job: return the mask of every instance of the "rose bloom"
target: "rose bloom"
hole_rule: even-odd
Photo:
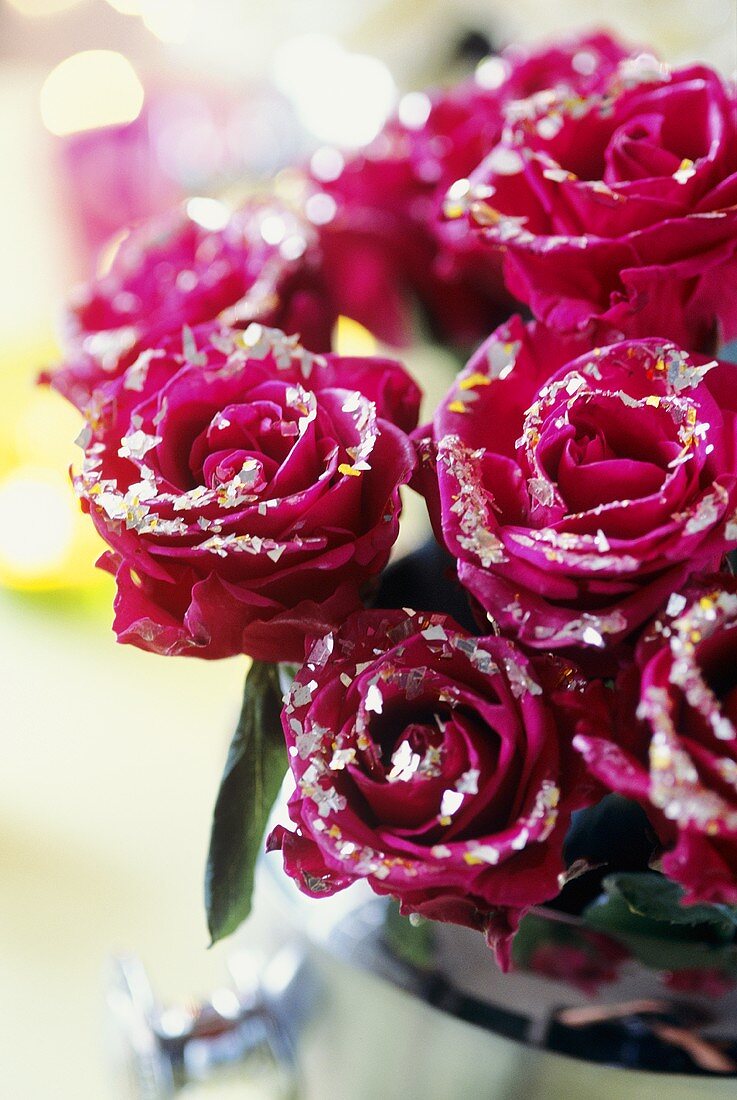
[[[254,320],[299,334],[304,345],[316,351],[329,350],[335,314],[320,277],[316,236],[311,224],[274,198],[252,199],[234,213],[214,199],[193,198],[177,209],[130,232],[118,247],[108,272],[78,289],[64,319],[62,337],[65,359],[61,368],[42,377],[82,410],[97,386],[123,373],[144,350],[157,346],[165,337],[180,333],[183,325],[192,326],[216,319],[241,327]]]
[[[594,320],[600,327],[629,336],[662,336],[694,351],[713,352],[718,340],[737,335],[737,297],[725,290],[737,277],[737,116],[733,91],[716,72],[701,64],[673,70],[646,55],[623,61],[604,89],[582,94],[557,89],[509,106],[505,133],[474,172],[450,192],[460,203],[454,214],[467,209],[486,242],[504,251],[506,280],[512,293],[530,306],[536,318],[568,331]]]
[[[183,340],[143,353],[123,376],[97,391],[82,440],[86,459],[75,483],[83,505],[112,549],[100,562],[117,577],[115,628],[119,640],[159,653],[217,658],[243,652],[265,661],[300,660],[304,650],[304,636],[328,629],[362,604],[363,588],[385,565],[399,528],[399,486],[408,481],[415,458],[405,431],[416,423],[420,391],[395,361],[315,356],[279,331],[252,324],[245,332],[214,326],[185,331]]]
[[[729,545],[736,540],[737,366],[705,361],[659,340],[628,341],[584,351],[583,337],[557,336],[536,324],[526,327],[516,317],[490,337],[460,375],[429,426],[416,433],[421,462],[415,484],[426,497],[435,532],[458,561],[458,577],[482,610],[504,630],[532,647],[602,651],[602,670],[609,650],[650,617],[693,572],[718,568]]]
[[[537,50],[515,46],[480,63],[474,77],[446,90],[409,93],[376,139],[367,148],[347,157],[332,149],[319,149],[311,160],[310,176],[315,189],[308,201],[307,212],[313,211],[320,222],[326,272],[342,312],[352,316],[385,340],[398,344],[408,340],[406,294],[412,290],[422,303],[433,328],[461,345],[479,341],[509,310],[509,296],[503,285],[500,263],[490,262],[488,249],[441,220],[446,191],[457,177],[468,175],[502,134],[504,104],[547,88],[558,87],[570,94],[588,94],[598,88],[629,50],[606,33],[567,38]]]
[[[685,902],[737,903],[737,586],[731,576],[715,576],[685,595],[673,594],[666,612],[637,648],[641,670],[638,744],[623,747],[593,730],[578,735],[574,742],[590,769],[608,787],[639,801],[646,809],[665,846],[661,864],[665,873],[685,888]]]
[[[397,610],[375,610],[353,616],[340,631],[316,641],[293,685],[282,716],[296,787],[288,811],[298,830],[293,833],[277,826],[268,844],[283,850],[285,868],[304,892],[318,896],[332,893],[363,877],[375,892],[398,898],[403,913],[414,913],[483,930],[503,965],[508,965],[510,940],[525,909],[558,894],[563,866],[561,847],[572,811],[590,800],[591,790],[572,758],[571,737],[580,708],[594,706],[570,666],[548,659],[536,665],[509,642],[496,637],[472,638],[445,616]]]

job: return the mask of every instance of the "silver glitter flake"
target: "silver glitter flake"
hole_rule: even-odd
[[[458,483],[458,496],[451,510],[458,515],[461,534],[455,537],[460,547],[477,557],[484,568],[507,560],[502,542],[492,529],[489,495],[484,488],[480,463],[483,452],[473,451],[464,445],[458,436],[448,434],[438,443],[438,460],[445,464],[451,477]]]
[[[136,460],[142,460],[147,452],[162,442],[162,437],[147,434],[143,431],[139,429],[122,438],[118,453],[120,457]]]
[[[288,369],[293,366],[297,367],[305,379],[309,378],[314,368],[326,366],[326,361],[323,356],[315,355],[300,345],[296,335],[289,336],[280,330],[252,322],[240,336],[243,347],[251,358],[262,359],[271,354],[279,369]]]

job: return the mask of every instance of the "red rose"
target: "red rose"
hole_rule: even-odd
[[[698,994],[713,1000],[718,1000],[734,989],[737,982],[734,977],[715,968],[707,969],[696,968],[665,973],[663,980],[663,984],[676,993]]]
[[[666,613],[640,645],[638,655],[641,667],[639,748],[628,745],[627,750],[592,731],[576,737],[574,744],[584,756],[591,772],[610,788],[642,802],[667,849],[661,861],[665,874],[686,888],[685,902],[737,903],[737,596],[732,577],[711,577],[699,588],[688,591],[691,601],[679,593],[672,596]]]
[[[557,894],[563,865],[561,847],[571,813],[591,797],[570,752],[570,735],[581,709],[593,706],[568,667],[548,661],[535,665],[504,638],[471,638],[445,616],[403,611],[374,611],[352,616],[343,629],[316,642],[294,682],[282,718],[297,787],[288,807],[297,832],[276,828],[269,846],[282,848],[286,870],[307,894],[330,894],[363,877],[377,893],[398,897],[403,911],[483,929],[504,965],[508,962],[510,940],[525,909]]]
[[[306,635],[328,629],[362,604],[361,589],[385,565],[399,528],[399,486],[407,481],[413,466],[412,446],[402,430],[416,423],[419,391],[397,362],[314,356],[280,331],[253,324],[245,331],[206,326],[161,349],[143,352],[124,375],[97,391],[83,440],[86,461],[75,485],[100,534],[113,547],[101,563],[117,576],[115,629],[119,639],[159,653],[220,657],[243,652],[265,661],[300,660]]]
[[[553,980],[566,982],[576,987],[588,997],[595,997],[602,986],[618,980],[622,962],[629,958],[629,952],[611,937],[589,929],[564,926],[563,930],[555,935],[551,933],[550,939],[537,945],[522,968]]]
[[[657,340],[628,341],[586,351],[582,337],[561,337],[515,319],[498,330],[469,362],[428,428],[417,434],[422,462],[415,481],[426,497],[436,534],[458,560],[458,578],[493,621],[531,647],[607,650],[646,621],[693,572],[718,568],[737,531],[733,518],[737,504],[737,366],[707,362]]]
[[[492,319],[510,311],[499,264],[490,262],[488,248],[458,232],[459,226],[442,224],[441,214],[449,184],[470,172],[501,136],[506,103],[553,86],[586,95],[599,87],[629,50],[605,33],[567,39],[539,50],[514,47],[481,63],[474,78],[442,91],[410,93],[373,143],[358,153],[344,157],[335,150],[319,150],[312,159],[311,177],[316,190],[309,201],[320,222],[326,273],[341,311],[357,319],[383,338],[398,344],[406,340],[408,320],[405,297],[411,289],[421,300],[435,329],[461,344],[475,342],[488,333]]]
[[[734,95],[718,74],[704,65],[672,70],[645,56],[623,61],[604,90],[582,95],[561,88],[510,106],[504,136],[473,173],[461,205],[471,208],[471,219],[488,243],[504,250],[506,279],[512,292],[530,305],[537,318],[568,331],[594,319],[615,335],[662,337],[694,351],[713,351],[717,337],[737,335],[737,297],[724,291],[737,277],[737,120]]]
[[[65,361],[60,369],[43,377],[81,410],[97,386],[123,373],[143,350],[154,348],[166,337],[180,333],[183,325],[193,326],[216,319],[239,326],[258,321],[300,334],[303,344],[317,351],[329,349],[332,324],[336,317],[323,290],[317,269],[316,236],[311,224],[275,199],[253,199],[233,214],[215,200],[195,198],[173,212],[132,231],[119,247],[109,272],[79,289],[65,319],[63,337]]]

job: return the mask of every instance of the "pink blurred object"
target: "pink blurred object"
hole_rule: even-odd
[[[146,100],[139,116],[132,122],[79,132],[54,139],[60,171],[64,221],[71,231],[78,256],[79,277],[94,265],[101,248],[121,230],[162,214],[189,195],[215,192],[233,182],[271,175],[299,154],[300,134],[294,114],[286,100],[271,86],[258,84],[237,92],[227,88],[178,83],[146,90]]]
[[[86,269],[94,261],[102,246],[120,229],[163,211],[181,199],[183,192],[179,184],[165,173],[158,161],[150,127],[150,109],[145,105],[140,115],[130,123],[79,132],[64,136],[56,141],[61,173],[62,199],[68,224],[81,250],[80,262]]]
[[[138,356],[160,346],[163,339],[182,333],[182,328],[216,320],[243,329],[253,320],[298,334],[310,350],[328,350],[337,313],[321,272],[319,247],[314,227],[298,213],[275,198],[253,196],[234,212],[215,199],[193,198],[125,235],[106,273],[79,287],[62,320],[63,366],[41,376],[80,409],[85,408],[97,386],[125,372]]]

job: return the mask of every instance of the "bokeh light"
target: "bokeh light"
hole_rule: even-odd
[[[135,120],[142,110],[144,99],[143,87],[131,63],[120,53],[107,50],[88,50],[73,55],[65,59],[50,72],[41,89],[40,102],[41,115],[45,126],[52,133],[60,136],[106,126],[127,124]]]
[[[192,29],[195,20],[196,8],[195,0],[139,0],[140,15],[145,27],[163,43],[172,44],[181,44],[186,40]]]
[[[25,16],[36,18],[53,15],[77,7],[86,0],[8,0],[9,6]]]
[[[117,12],[124,15],[139,16],[141,6],[139,0],[105,0]]]
[[[108,5],[122,15],[140,18],[148,31],[165,44],[180,44],[186,40],[194,25],[198,7],[197,0],[107,0]]]
[[[55,362],[58,352],[51,342],[33,345],[4,349],[0,359],[0,587],[29,591],[99,589],[106,578],[92,566],[104,547],[89,521],[82,513],[67,470],[71,464],[79,462],[80,452],[73,442],[80,429],[79,413],[50,390],[34,384],[39,364]]]
[[[278,87],[293,104],[303,125],[315,137],[322,141],[349,147],[359,147],[369,142],[376,136],[397,101],[397,89],[387,66],[377,58],[348,52],[336,41],[324,35],[309,33],[288,40],[275,52],[274,77]]]
[[[199,224],[202,228],[212,231],[217,231],[225,227],[231,215],[231,211],[225,203],[209,197],[194,196],[186,202],[186,210],[188,217]]]
[[[74,532],[74,516],[64,478],[43,467],[21,467],[0,480],[0,583],[20,587],[37,583],[40,578],[59,572],[71,548]]]

